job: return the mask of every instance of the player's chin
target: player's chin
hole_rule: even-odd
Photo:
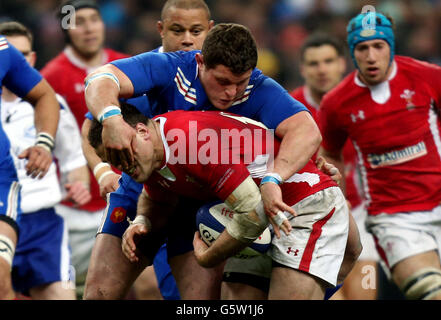
[[[197,50],[197,48],[196,48],[192,46],[193,47],[182,47],[177,50],[178,52],[179,50],[188,52],[190,51]]]
[[[217,109],[222,110],[226,110],[230,108],[232,106],[233,102],[232,100],[225,100],[219,99],[214,105]]]

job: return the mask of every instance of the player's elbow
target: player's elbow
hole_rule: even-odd
[[[311,128],[311,144],[315,146],[316,149],[318,149],[321,144],[322,140],[322,136],[318,127],[316,124],[312,130]]]

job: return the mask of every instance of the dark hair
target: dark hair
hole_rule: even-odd
[[[211,16],[210,10],[204,0],[167,0],[162,9],[161,14],[161,20],[164,20],[167,10],[172,7],[189,10],[190,9],[202,9],[206,12],[207,16],[207,20],[210,20]]]
[[[245,26],[232,23],[222,23],[213,27],[208,33],[202,47],[202,53],[206,67],[210,69],[214,68],[218,65],[223,65],[231,70],[232,73],[239,75],[244,73],[251,69],[256,68],[258,56],[256,43],[250,31]]]
[[[62,23],[64,18],[70,12],[63,12],[63,8],[66,6],[72,6],[75,10],[76,11],[85,8],[90,8],[95,9],[100,15],[100,10],[98,4],[93,0],[64,0],[60,5],[58,9],[57,15],[60,21],[60,26],[63,32],[65,37],[65,41],[67,44],[71,42],[71,40],[69,36],[68,29],[64,28]]]
[[[312,48],[319,47],[325,45],[329,45],[333,47],[336,51],[339,56],[344,56],[344,47],[342,42],[337,38],[325,33],[318,32],[311,35],[307,38],[303,44],[300,49],[301,56],[300,57],[301,61],[303,61],[305,52],[308,48]]]
[[[12,21],[8,22],[0,23],[0,35],[7,36],[25,36],[29,41],[32,47],[33,40],[33,36],[29,29],[22,24],[18,22],[14,21]]]
[[[142,123],[147,124],[151,120],[142,114],[137,108],[130,104],[125,102],[121,102],[120,107],[123,118],[130,126],[135,127],[137,123]],[[102,124],[95,119],[93,119],[91,125],[88,135],[89,142],[94,149],[98,149],[102,144],[102,128],[103,130]]]

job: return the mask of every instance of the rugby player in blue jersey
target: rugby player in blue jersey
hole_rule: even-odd
[[[29,65],[22,54],[8,42],[5,37],[0,36],[0,83],[14,93],[30,102],[35,108],[35,126],[37,133],[37,139],[35,145],[23,151],[18,157],[29,159],[26,166],[27,174],[35,178],[43,177],[47,172],[52,162],[52,151],[59,118],[59,106],[54,91],[36,70]],[[0,125],[0,250],[0,299],[14,299],[15,295],[12,286],[10,273],[19,231],[17,224],[20,218],[20,203],[19,194],[20,188],[13,160],[10,153],[10,142]]]

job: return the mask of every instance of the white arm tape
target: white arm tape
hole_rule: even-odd
[[[97,182],[98,182],[98,183],[100,186],[102,182],[105,177],[111,174],[117,174],[115,173],[111,170],[109,171],[107,171],[100,175],[100,176]]]
[[[109,72],[101,72],[103,73],[99,73],[92,76],[85,82],[85,91],[86,91],[89,85],[94,81],[98,79],[106,78],[111,80],[118,86],[118,90],[120,90],[120,84],[118,78],[113,74]]]
[[[98,163],[95,167],[94,166],[93,173],[96,178],[97,173],[100,169],[104,167],[108,167],[110,170],[110,165],[108,163],[104,162],[102,162]]]
[[[135,218],[131,223],[132,224],[141,224],[145,225],[148,230],[151,230],[151,223],[148,217],[144,216],[145,215],[138,214]]]
[[[235,239],[245,243],[251,243],[259,237],[268,225],[269,221],[263,209],[260,192],[257,186],[254,182],[251,177],[249,177],[241,183],[225,201],[227,205],[231,207],[235,213],[231,222],[226,227],[228,233]]]
[[[15,251],[15,246],[13,242],[7,237],[3,235],[0,235],[0,257],[6,260],[11,267]]]

